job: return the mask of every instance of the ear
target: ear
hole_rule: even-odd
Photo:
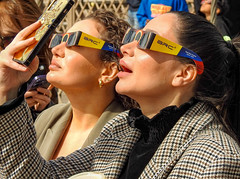
[[[197,75],[197,69],[195,65],[191,64],[183,64],[183,68],[180,69],[182,70],[177,71],[177,72],[172,81],[172,86],[176,87],[179,86],[184,86],[191,83],[196,79]]]
[[[110,83],[111,82],[118,77],[117,76],[117,75],[119,71],[118,68],[117,64],[115,62],[112,62],[104,64],[105,67],[102,69],[101,76],[99,79],[101,79],[104,84]]]
[[[220,8],[217,8],[216,10],[216,14],[219,14],[221,12]]]

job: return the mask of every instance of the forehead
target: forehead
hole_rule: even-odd
[[[152,31],[157,34],[158,34],[163,37],[176,43],[178,43],[176,36],[176,33],[175,28],[176,30],[177,17],[175,14],[167,13],[166,14],[158,15],[160,16],[156,17],[146,24],[146,25],[143,30]]]
[[[68,32],[72,32],[81,31],[88,34],[93,36],[96,37],[100,37],[101,32],[103,32],[104,27],[99,23],[96,21],[92,19],[85,19],[87,20],[82,20],[75,23],[68,31]]]

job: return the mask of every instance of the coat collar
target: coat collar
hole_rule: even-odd
[[[82,146],[82,148],[86,147],[94,143],[94,140],[98,137],[104,126],[109,120],[114,118],[116,116],[123,111],[124,111],[124,109],[119,103],[114,100],[115,101],[112,101],[102,114],[98,120],[94,127],[91,131],[86,140]]]
[[[178,121],[163,141],[152,158],[149,163],[145,168],[143,172],[139,178],[164,178],[165,174],[171,171],[177,160],[181,155],[184,151],[190,142],[195,138],[197,133],[201,130],[208,124],[216,117],[211,108],[206,103],[200,102],[194,106],[187,111]]]
[[[96,147],[96,155],[94,160],[94,164],[92,168],[93,171],[101,171],[108,178],[118,178],[121,172],[125,162],[126,162],[130,152],[134,145],[140,137],[141,133],[138,129],[130,127],[127,121],[128,111],[125,111],[117,116],[106,124],[100,136],[97,140]]]
[[[47,160],[51,159],[57,146],[65,131],[72,117],[72,108],[69,102],[66,104],[62,104],[53,106],[51,109],[51,114],[49,117],[49,112],[45,112],[44,114],[35,125],[38,129],[39,133],[42,135],[38,137],[38,142],[36,146],[39,148],[40,152],[44,157]],[[98,136],[101,131],[103,127],[107,122],[108,121],[121,112],[124,111],[123,107],[117,102],[114,99],[109,105],[102,114],[98,120],[98,121],[95,126],[90,133],[88,137],[84,143],[82,147],[83,148],[87,146],[92,144],[96,137]],[[51,118],[51,120],[48,120],[47,124],[43,126],[40,120],[44,118],[48,118],[47,119]],[[40,131],[40,128],[44,128],[42,129]]]

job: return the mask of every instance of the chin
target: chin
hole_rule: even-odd
[[[115,87],[116,92],[120,94],[121,94],[122,89],[121,91],[121,85],[119,83],[121,82],[118,81]]]
[[[57,79],[57,77],[54,73],[48,72],[47,76],[46,77],[48,82],[52,84],[54,84],[55,80],[56,82],[58,78],[59,80],[59,76]]]
[[[51,72],[48,72],[46,76],[47,81],[50,82],[51,82],[52,76]]]
[[[116,92],[122,95],[124,95],[128,96],[129,94],[128,89],[126,89],[126,85],[120,85],[119,82],[116,84],[115,90],[116,88]]]
[[[61,89],[61,85],[55,81],[53,80],[48,80],[49,83],[55,87]]]

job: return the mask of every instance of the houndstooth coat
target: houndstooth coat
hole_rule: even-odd
[[[133,146],[140,136],[140,132],[136,129],[129,127],[126,118],[129,112],[124,112],[120,114],[108,123],[106,125],[98,138],[93,145],[75,152],[69,156],[60,158],[54,161],[48,161],[43,160],[34,146],[36,142],[35,135],[35,131],[32,123],[31,116],[26,103],[22,102],[19,106],[1,115],[0,116],[0,147],[1,151],[0,162],[0,178],[67,178],[78,173],[89,171],[97,171],[103,173],[108,178],[114,179],[119,177],[124,164]],[[178,121],[163,141],[150,161],[140,176],[141,179],[164,178],[240,178],[240,149],[236,142],[228,135],[224,131],[223,126],[218,122],[217,117],[212,109],[205,103],[199,102],[185,113]]]

